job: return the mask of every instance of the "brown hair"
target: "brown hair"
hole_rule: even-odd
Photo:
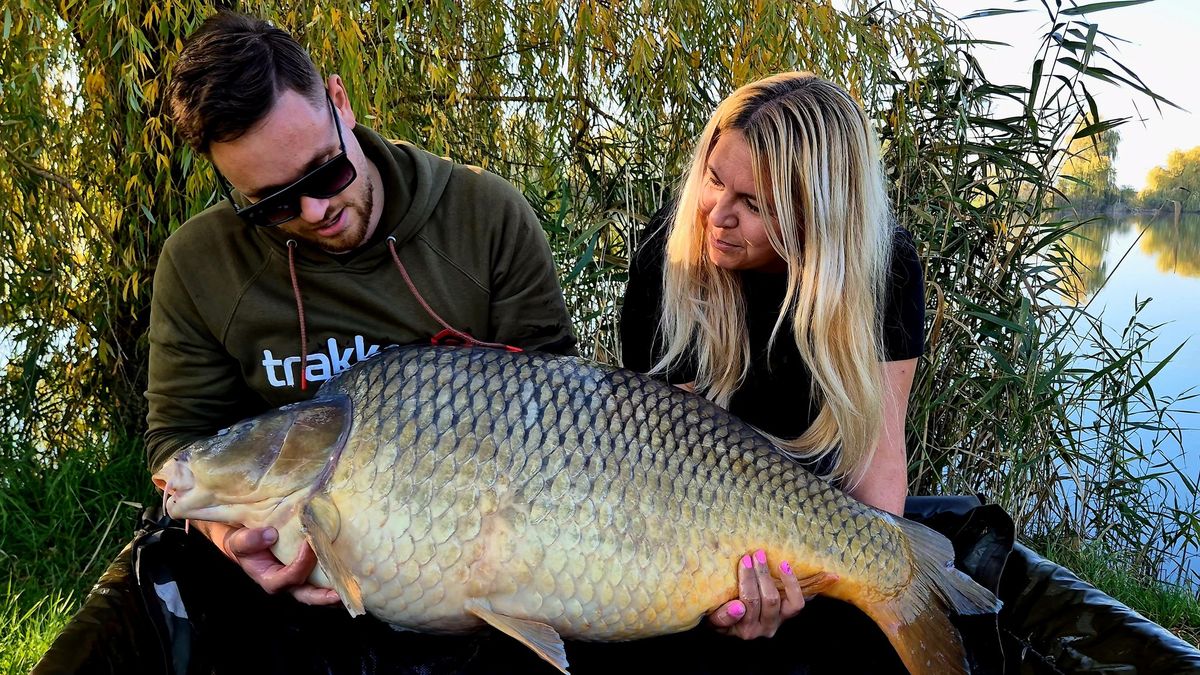
[[[292,36],[264,20],[227,11],[222,11],[208,19],[190,36],[175,67],[167,92],[167,99],[176,128],[184,140],[196,151],[207,154],[212,143],[235,140],[252,128],[268,114],[281,91],[293,90],[318,103],[322,101],[323,87],[321,77],[308,54]]]

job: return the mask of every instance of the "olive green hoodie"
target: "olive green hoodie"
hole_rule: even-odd
[[[563,353],[573,352],[574,338],[546,238],[532,209],[512,184],[489,172],[442,159],[406,143],[393,144],[360,125],[353,130],[367,158],[380,170],[386,201],[373,239],[349,254],[333,255],[301,241],[293,250],[296,284],[292,282],[287,234],[275,228],[255,228],[244,223],[224,201],[191,218],[167,240],[155,271],[150,328],[147,452],[152,471],[187,442],[266,409],[311,397],[321,382],[388,345],[427,341],[443,328],[409,291],[388,247],[392,237],[401,262],[428,306],[451,326],[482,340]],[[306,389],[300,389],[301,327],[296,291],[300,293],[306,342]]]

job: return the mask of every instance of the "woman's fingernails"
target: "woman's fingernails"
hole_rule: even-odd
[[[277,539],[277,531],[273,528],[267,528],[262,534],[262,539],[267,545],[274,544]]]
[[[789,563],[785,560],[780,563],[780,570],[784,575],[788,575],[792,574],[792,570]]]
[[[746,610],[744,604],[740,601],[734,601],[730,606],[728,611],[731,616],[735,618],[740,618],[745,614]]]
[[[761,550],[756,551],[754,555],[755,561],[761,565],[765,565],[767,561],[767,557],[764,550],[760,549]]]
[[[742,566],[747,569],[752,568],[752,561],[750,555],[744,555],[741,561]]]

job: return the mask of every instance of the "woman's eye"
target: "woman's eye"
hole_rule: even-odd
[[[759,208],[753,202],[747,201],[746,203],[748,208],[751,212],[755,214],[759,214],[760,212]]]

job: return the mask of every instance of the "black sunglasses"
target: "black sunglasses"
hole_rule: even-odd
[[[327,99],[337,132],[340,150],[339,154],[317,167],[289,185],[256,202],[240,207],[233,197],[229,183],[214,165],[222,190],[237,214],[248,224],[264,227],[280,225],[301,215],[300,198],[304,196],[320,199],[329,199],[344,191],[357,177],[356,169],[347,156],[341,128],[331,99],[327,93]]]

